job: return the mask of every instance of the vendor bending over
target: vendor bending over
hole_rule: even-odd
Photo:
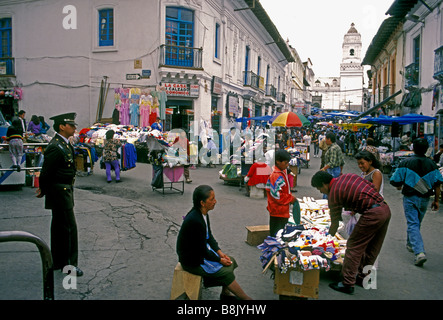
[[[186,216],[180,230],[177,240],[177,248],[176,248],[180,263],[185,271],[202,276],[206,287],[219,286],[223,287],[220,297],[221,300],[239,299],[246,300],[252,300],[242,289],[235,279],[234,270],[237,266],[236,261],[221,251],[211,232],[209,217],[208,212],[213,209],[216,203],[215,195],[212,187],[205,185],[200,185],[194,190],[193,197],[193,207]]]
[[[311,183],[312,187],[316,188],[322,193],[328,195],[328,205],[330,210],[331,224],[329,232],[333,237],[337,231],[341,217],[342,209],[362,214],[348,240],[342,269],[341,273],[342,281],[337,283],[332,283],[329,285],[332,289],[349,294],[353,294],[355,284],[362,286],[363,280],[366,276],[363,272],[364,267],[373,265],[381,249],[388,227],[391,215],[390,209],[382,197],[376,190],[373,184],[355,174],[346,174],[342,175],[337,178],[333,178],[331,174],[323,171],[319,171],[312,178]]]

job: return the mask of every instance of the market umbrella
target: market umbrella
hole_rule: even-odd
[[[300,114],[292,112],[284,112],[277,116],[273,122],[272,121],[272,126],[289,127],[300,127],[305,126],[310,124],[310,122],[307,118]]]
[[[329,125],[330,126],[334,125],[333,124],[328,122],[318,122],[317,124],[325,126]]]

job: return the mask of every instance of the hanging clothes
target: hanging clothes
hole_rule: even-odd
[[[159,108],[160,118],[163,120],[165,120],[166,116],[166,109],[167,95],[165,91],[161,91],[158,93],[160,105]]]
[[[147,96],[143,95],[141,96],[140,109],[140,127],[148,127],[149,125],[149,118],[150,106]]]
[[[137,103],[132,103],[130,106],[130,112],[129,110],[130,116],[130,124],[136,127],[140,126],[139,125],[139,117],[140,113],[139,106]]]
[[[149,117],[149,121],[151,125],[155,122],[156,122],[157,118],[158,116],[159,118],[159,107],[158,98],[153,96],[153,102],[151,108],[150,114]]]

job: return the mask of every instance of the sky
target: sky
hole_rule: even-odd
[[[362,38],[362,60],[370,43],[377,32],[382,22],[390,16],[385,14],[395,0],[273,0],[260,0],[260,2],[278,30],[284,40],[289,39],[289,44],[296,49],[303,62],[310,58],[313,65],[312,67],[316,77],[332,77],[339,76],[342,57],[342,45],[344,36],[350,28],[352,22]]]

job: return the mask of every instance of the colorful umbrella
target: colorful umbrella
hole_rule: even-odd
[[[319,122],[316,124],[326,126],[328,125],[331,126],[334,124],[327,122]]]
[[[310,121],[305,117],[301,114],[292,112],[284,112],[277,116],[273,122],[272,121],[272,126],[289,127],[300,127],[310,125]]]

